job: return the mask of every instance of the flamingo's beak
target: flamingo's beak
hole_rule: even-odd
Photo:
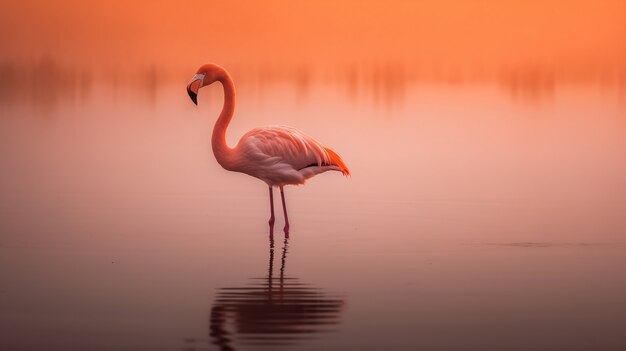
[[[204,74],[196,74],[192,79],[188,85],[187,87],[187,91],[191,99],[196,106],[197,104],[197,95],[199,90],[202,86],[204,78]]]

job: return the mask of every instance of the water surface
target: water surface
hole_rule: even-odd
[[[622,88],[584,84],[565,84],[530,95],[498,84],[470,83],[353,83],[277,82],[258,88],[243,76],[236,114],[227,136],[232,145],[246,131],[260,125],[283,124],[297,127],[339,152],[353,172],[350,178],[327,173],[286,191],[292,227],[288,242],[279,229],[271,242],[266,225],[269,212],[266,186],[258,180],[221,169],[211,154],[209,136],[222,101],[219,86],[204,89],[195,108],[184,92],[186,81],[133,87],[77,78],[52,96],[40,90],[27,97],[3,94],[0,123],[0,345],[7,350],[235,350],[277,349],[300,350],[486,350],[617,350],[626,348],[623,326],[626,316],[626,134],[626,105]],[[282,228],[282,216],[278,216],[276,228]]]

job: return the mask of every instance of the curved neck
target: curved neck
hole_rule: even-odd
[[[227,145],[226,138],[226,130],[234,114],[235,102],[235,91],[234,84],[231,77],[225,71],[224,74],[221,78],[217,79],[222,83],[224,91],[224,104],[221,112],[214,126],[212,136],[212,148],[216,159],[221,166],[226,169],[229,169],[230,163],[230,156],[233,150]]]

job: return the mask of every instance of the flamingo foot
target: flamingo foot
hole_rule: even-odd
[[[272,218],[271,216],[268,222],[269,226],[270,237],[271,236],[272,238],[273,234],[274,226],[275,219],[272,215]]]
[[[268,222],[270,231],[270,239],[273,240],[273,231],[275,219],[274,213],[273,194],[273,190],[271,186],[269,186],[270,205],[271,213],[270,217]]]
[[[289,222],[287,212],[283,186],[280,186],[281,200],[282,200],[283,210],[285,220],[285,224],[284,229],[286,239],[287,238],[289,238],[289,227],[290,229]]]

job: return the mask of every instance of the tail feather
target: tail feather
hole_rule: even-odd
[[[336,166],[340,168],[343,175],[347,176],[351,175],[349,170],[339,155],[332,150],[328,148],[324,148],[330,159],[330,164]]]

